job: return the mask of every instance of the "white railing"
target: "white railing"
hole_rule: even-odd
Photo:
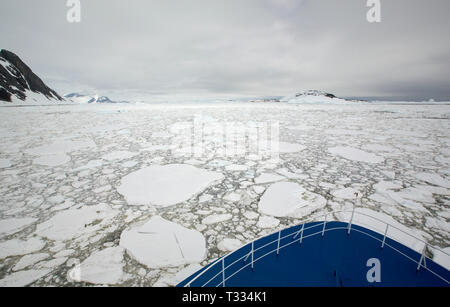
[[[212,277],[200,287],[208,286],[212,281],[222,275],[221,281],[216,287],[221,285],[225,287],[227,281],[245,268],[249,267],[253,270],[256,262],[269,255],[275,252],[279,254],[280,250],[297,242],[301,245],[303,240],[320,234],[323,237],[325,233],[330,231],[346,229],[349,236],[352,230],[366,235],[371,238],[381,242],[380,248],[387,246],[403,256],[417,264],[417,271],[423,268],[450,285],[450,281],[441,276],[427,267],[426,262],[427,258],[431,260],[426,254],[427,247],[432,248],[434,252],[440,252],[450,260],[450,254],[438,248],[432,246],[425,241],[391,224],[385,222],[377,218],[353,209],[352,211],[341,211],[331,212],[303,221],[301,229],[288,234],[281,237],[282,230],[277,231],[265,236],[256,239],[251,242],[251,249],[249,253],[237,259],[225,267],[225,259],[242,248],[242,247],[217,260],[187,283],[184,287],[190,287],[199,277],[203,275],[220,262],[222,267],[221,271]],[[386,242],[386,237],[396,241],[395,237],[390,237],[389,232],[392,228],[402,233],[411,237],[418,242],[423,243],[420,260],[418,261],[407,255]],[[377,221],[385,225],[385,228],[382,240],[369,233],[363,231],[352,227],[353,224],[357,225],[354,221],[355,215],[361,215]],[[340,213],[351,213],[351,217],[346,227],[342,227],[326,228],[327,223],[327,217]],[[255,249],[255,242],[265,237],[278,234],[277,239],[267,243]],[[250,257],[250,262],[241,267],[228,276],[225,275],[226,270],[243,260],[245,264]],[[270,245],[277,243],[275,248],[255,259],[254,257],[256,252]],[[319,231],[305,235],[306,230],[321,227]],[[292,241],[281,246],[281,241],[292,236]],[[317,221],[319,218],[323,218],[323,222],[319,222],[316,224],[305,227],[306,224]],[[382,235],[378,229],[370,229],[370,225],[360,225]]]

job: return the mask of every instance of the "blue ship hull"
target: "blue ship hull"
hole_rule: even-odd
[[[379,286],[410,287],[449,287],[450,272],[426,257],[425,253],[421,254],[404,245],[381,234],[360,226],[352,225],[349,233],[349,224],[341,222],[313,222],[288,228],[255,241],[205,267],[182,282],[177,286],[204,287],[354,287]],[[377,265],[373,264],[370,259],[376,259]]]

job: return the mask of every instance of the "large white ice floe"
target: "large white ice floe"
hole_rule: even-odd
[[[450,247],[449,247],[442,249],[442,251],[439,251],[435,249],[432,249],[433,255],[433,261],[434,261],[444,267],[448,270],[450,270],[450,257],[447,255],[450,255]]]
[[[4,158],[0,159],[0,169],[5,168],[7,168],[11,166],[12,164],[10,159],[2,159]]]
[[[275,142],[272,144],[273,148],[273,149],[278,150],[279,153],[293,153],[302,151],[307,148],[305,147],[307,146],[300,145],[300,144],[284,142]]]
[[[5,242],[0,242],[0,260],[8,257],[13,256],[23,255],[35,252],[41,250],[45,246],[45,242],[38,238],[32,238],[26,241],[17,239],[13,239]]]
[[[222,251],[227,252],[236,250],[242,246],[243,244],[240,240],[231,238],[226,238],[224,239],[218,243],[217,248]]]
[[[287,178],[285,177],[274,174],[266,173],[262,173],[261,175],[256,178],[254,180],[256,184],[262,184],[274,182],[284,180]]]
[[[124,247],[131,256],[141,263],[151,268],[171,267],[200,262],[206,257],[206,246],[205,239],[201,233],[197,231],[188,229],[175,223],[166,220],[159,216],[154,216],[143,225],[137,226],[122,232],[120,240],[120,246]]]
[[[42,165],[51,167],[63,165],[70,161],[70,158],[67,154],[73,151],[82,149],[95,147],[95,143],[91,139],[83,140],[68,140],[60,139],[62,140],[57,140],[50,144],[40,146],[32,148],[25,150],[25,153],[40,156],[32,161],[35,164]]]
[[[353,188],[349,187],[347,188],[345,188],[332,191],[331,193],[334,197],[348,200],[355,199],[355,193],[358,193],[359,191]]]
[[[281,222],[277,219],[271,216],[261,216],[256,225],[257,227],[265,229],[266,228],[273,228],[277,227],[280,223]]]
[[[13,234],[19,231],[37,221],[37,219],[35,218],[12,218],[8,219],[0,220],[0,237]]]
[[[344,146],[339,146],[337,147],[329,148],[329,152],[334,155],[337,155],[346,159],[359,162],[372,163],[380,163],[384,161],[384,158],[383,158],[372,153],[366,152],[352,147]]]
[[[128,159],[137,155],[138,153],[126,151],[114,151],[103,156],[102,159],[109,161],[120,160]]]
[[[121,183],[117,190],[121,194],[125,197],[126,201],[131,205],[151,205],[163,207],[171,206],[188,200],[204,190],[209,186],[224,179],[223,174],[201,169],[190,165],[182,164],[173,164],[171,165],[153,165],[130,174],[121,179]]]
[[[124,264],[123,260],[124,250],[122,247],[111,247],[94,253],[81,263],[70,270],[68,274],[68,279],[79,282],[81,281],[96,284],[106,284],[111,285],[118,284],[122,279],[124,274],[123,270]]]
[[[48,274],[51,270],[47,269],[39,269],[41,270],[36,270],[22,271],[11,274],[0,280],[0,287],[23,287],[28,285],[43,277]]]
[[[233,215],[229,214],[214,214],[209,216],[208,216],[202,220],[202,224],[208,225],[215,224],[217,223],[226,221],[231,219]]]
[[[60,154],[69,153],[73,151],[82,149],[96,147],[95,143],[92,140],[88,139],[86,140],[57,140],[50,144],[36,147],[25,150],[26,153],[36,155],[45,155]]]
[[[301,218],[310,214],[313,212],[326,206],[326,199],[320,195],[308,191],[298,184],[290,182],[280,182],[271,185],[265,192],[261,198],[258,207],[260,212],[269,215],[277,217],[288,217]]]
[[[417,173],[416,175],[415,173],[415,177],[420,180],[428,183],[446,188],[450,188],[450,181],[447,180],[441,177],[440,175],[431,173]]]
[[[18,271],[23,270],[23,269],[33,265],[47,258],[49,258],[49,254],[45,253],[40,253],[36,254],[29,254],[22,257],[16,264],[13,268],[13,271]]]
[[[47,166],[51,166],[49,167],[63,165],[69,162],[70,161],[70,157],[65,154],[52,154],[50,155],[45,155],[35,159],[33,161],[34,164],[42,165]]]
[[[86,234],[88,235],[97,231],[110,224],[119,211],[111,209],[108,205],[97,205],[93,206],[83,207],[79,209],[72,209],[60,212],[45,222],[37,225],[36,233],[41,236],[52,240],[63,241],[76,238]]]
[[[374,185],[375,193],[369,196],[370,199],[390,206],[394,206],[399,205],[403,207],[407,208],[417,213],[420,211],[424,212],[428,212],[424,205],[425,204],[434,204],[435,200],[431,192],[420,188],[412,187],[402,189],[402,187],[391,182],[381,181]]]

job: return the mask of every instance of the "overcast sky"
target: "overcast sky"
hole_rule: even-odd
[[[366,19],[366,0],[106,0],[81,0],[81,23],[67,23],[66,16],[68,10],[65,0],[0,0],[0,47],[15,52],[50,86],[62,94],[75,91],[94,92],[124,97],[125,93],[145,92],[149,94],[266,95],[287,95],[305,89],[319,89],[341,96],[391,96],[424,99],[450,100],[450,77],[449,0],[382,0],[382,23],[369,23]]]

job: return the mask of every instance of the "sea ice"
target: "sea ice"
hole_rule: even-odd
[[[207,217],[202,220],[202,224],[209,225],[217,223],[226,221],[231,219],[233,215],[229,214],[215,214]]]
[[[189,265],[175,274],[167,274],[162,276],[153,286],[154,287],[174,287],[187,278],[201,269],[203,267],[199,264],[195,263]]]
[[[255,178],[255,183],[258,184],[262,184],[274,182],[279,181],[286,179],[287,178],[274,174],[266,173],[262,173],[259,177]]]
[[[64,241],[78,237],[87,234],[93,233],[112,222],[113,218],[118,214],[118,211],[112,209],[107,205],[97,205],[95,206],[89,206],[78,209],[71,209],[59,212],[49,220],[38,225],[36,229],[36,233],[41,236],[54,240]]]
[[[243,245],[241,241],[237,239],[227,238],[224,239],[218,243],[217,248],[222,251],[227,252],[236,250],[242,246]]]
[[[363,151],[352,147],[339,146],[337,147],[329,148],[329,152],[334,155],[337,155],[349,160],[361,162],[372,163],[380,163],[384,161],[384,158],[381,157],[374,154]]]
[[[280,223],[281,222],[277,219],[273,217],[269,216],[261,216],[256,225],[257,227],[262,228],[273,228],[277,227]]]
[[[153,205],[163,207],[171,206],[186,201],[195,195],[201,192],[209,186],[219,181],[223,180],[224,176],[220,173],[200,169],[190,165],[180,164],[172,164],[163,166],[155,165],[145,168],[128,175],[123,178],[117,191],[124,196],[128,203],[132,205]]]
[[[355,198],[355,193],[360,192],[353,188],[344,188],[342,189],[336,190],[331,193],[334,197],[350,200],[356,199]]]
[[[301,218],[308,215],[317,210],[326,206],[326,199],[319,195],[308,191],[296,183],[288,182],[280,182],[271,185],[262,196],[258,205],[259,212],[277,217],[288,217]]]
[[[25,152],[30,154],[37,155],[46,155],[59,154],[68,153],[77,150],[88,148],[95,147],[95,143],[89,139],[87,140],[58,140],[50,144],[37,147],[25,150]]]
[[[428,183],[446,188],[450,188],[450,181],[447,180],[443,178],[439,175],[438,174],[426,173],[418,173],[414,176],[418,179]]]
[[[0,287],[23,287],[28,285],[43,277],[48,274],[51,270],[47,269],[42,269],[40,270],[36,270],[22,271],[18,272],[8,275],[0,281]]]
[[[114,151],[103,156],[102,159],[109,161],[120,160],[128,159],[133,157],[137,155],[138,153],[126,151]]]
[[[293,153],[303,151],[307,147],[299,144],[284,142],[278,142],[271,145],[273,146],[279,150],[279,153]]]
[[[19,271],[24,269],[25,268],[35,264],[49,257],[49,254],[43,253],[39,253],[37,254],[29,254],[22,257],[16,264],[13,268],[13,271]]]
[[[91,255],[79,265],[76,266],[69,271],[68,275],[69,279],[80,282],[81,281],[94,284],[104,284],[111,285],[118,284],[121,280],[124,274],[123,270],[124,264],[123,260],[124,250],[122,247],[111,247],[100,251],[96,252]]]
[[[40,157],[33,160],[33,163],[40,165],[42,165],[52,167],[66,164],[67,163],[71,160],[70,157],[65,154],[52,154],[50,155],[45,155]]]
[[[0,159],[0,169],[5,168],[7,168],[11,166],[12,164],[10,159],[2,159],[4,158]]]
[[[123,231],[120,240],[120,246],[124,247],[131,256],[141,263],[150,268],[170,267],[193,263],[197,263],[203,261],[206,255],[206,246],[205,239],[201,233],[197,231],[188,229],[177,224],[166,220],[159,216],[154,216],[149,221],[142,225]]]
[[[13,256],[23,255],[39,251],[45,246],[45,242],[38,238],[32,238],[26,241],[17,239],[13,239],[5,242],[0,242],[0,260],[8,257]]]
[[[0,220],[0,237],[13,234],[19,231],[33,223],[38,220],[35,218],[11,218],[9,219],[4,219]]]

